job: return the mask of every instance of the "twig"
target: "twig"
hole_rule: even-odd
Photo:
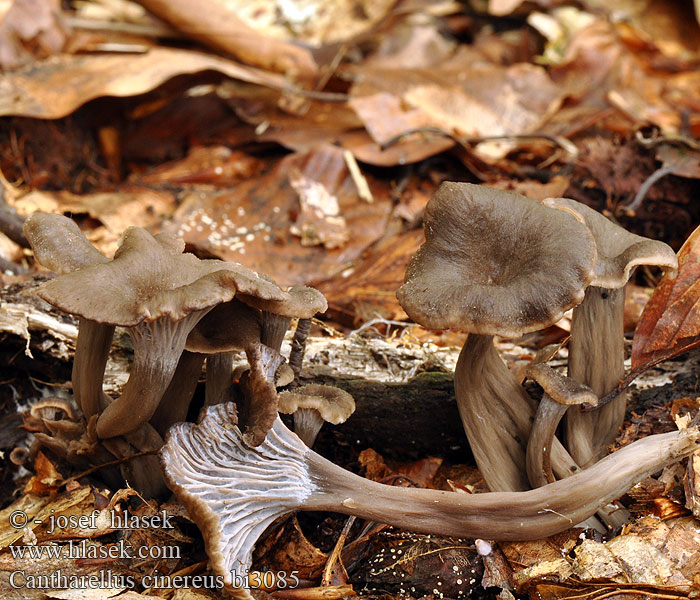
[[[333,578],[333,574],[336,567],[336,563],[340,564],[341,569],[345,570],[341,560],[341,553],[350,530],[356,519],[356,516],[350,516],[347,520],[329,557],[325,566],[321,582],[321,586],[325,586],[334,585]]]
[[[0,188],[0,232],[4,234],[15,243],[24,248],[29,248],[30,246],[23,232],[24,218],[17,214],[12,207],[7,204],[4,199],[4,194]]]
[[[627,214],[632,216],[640,206],[649,190],[658,180],[673,172],[673,166],[669,165],[664,165],[652,173],[644,182],[640,187],[637,193],[631,203],[624,207]]]
[[[293,371],[295,379],[298,379],[300,373],[306,346],[306,342],[311,328],[312,319],[299,319],[295,331],[291,344],[289,360],[289,364]]]
[[[383,143],[380,147],[384,150],[399,142],[404,138],[413,134],[426,133],[430,133],[447,137],[464,147],[469,147],[483,142],[494,141],[546,141],[563,149],[566,153],[570,161],[574,160],[578,154],[578,149],[572,142],[560,136],[554,136],[546,134],[516,134],[473,137],[464,137],[453,134],[436,127],[423,127],[405,131],[395,136]]]
[[[62,486],[67,484],[72,481],[76,481],[81,478],[89,475],[103,468],[113,466],[144,456],[157,454],[158,450],[147,451],[139,452],[129,456],[117,459],[91,467],[88,469],[63,481]]]

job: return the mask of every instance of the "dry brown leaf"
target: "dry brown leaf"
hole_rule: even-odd
[[[323,184],[304,175],[297,169],[293,169],[290,174],[289,183],[299,196],[300,208],[297,218],[290,228],[292,234],[301,238],[301,245],[306,246],[323,245],[326,249],[342,248],[349,239],[349,233],[345,219],[341,214],[338,200]]]
[[[343,147],[351,151],[358,160],[377,166],[388,167],[415,163],[454,147],[455,143],[451,138],[431,133],[418,133],[403,138],[396,143],[384,148],[375,142],[365,130],[352,130],[339,136],[338,141]]]
[[[63,477],[43,453],[39,450],[34,461],[34,469],[35,473],[25,485],[24,490],[24,494],[41,495],[49,495],[54,493],[59,488],[63,481]]]
[[[425,123],[453,134],[474,137],[523,134],[535,131],[554,113],[563,98],[542,67],[523,63],[505,67],[489,64],[473,63],[460,54],[437,69],[362,69],[362,78],[350,90],[354,100],[361,99],[367,96],[380,98],[384,110],[370,110],[368,101],[360,101],[359,114],[371,134],[385,136],[405,125],[405,132],[414,129],[414,123]],[[476,151],[484,158],[501,157],[511,146],[502,142],[477,145]],[[391,117],[391,126],[387,129],[388,110]],[[393,95],[397,99],[389,102],[387,94]]]
[[[406,269],[411,258],[425,238],[422,229],[407,232],[397,236],[389,236],[374,246],[351,268],[318,285],[320,289],[328,299],[329,315],[334,319],[350,326],[378,317],[394,320],[407,318],[397,300],[394,292],[403,282]]]
[[[636,372],[688,350],[700,344],[700,226],[691,235],[678,252],[679,268],[677,276],[673,278],[665,275],[647,304],[643,312],[635,332],[632,348],[632,369]]]
[[[432,23],[426,23],[419,21],[403,21],[394,25],[389,32],[380,38],[378,48],[363,61],[364,67],[413,68],[432,67],[441,63],[452,55],[456,47],[454,41],[449,39]]]
[[[317,66],[309,50],[284,41],[275,39],[260,33],[243,22],[238,16],[236,7],[216,0],[194,3],[187,0],[138,0],[141,5],[185,34],[214,48],[231,54],[243,62],[262,68],[307,78],[316,74]]]
[[[300,579],[312,580],[319,577],[328,559],[328,555],[320,550],[309,541],[303,533],[299,525],[297,517],[293,515],[281,528],[256,546],[254,565],[257,570],[263,570],[284,571],[288,574],[295,570]]]
[[[657,150],[656,154],[656,158],[662,162],[663,168],[678,176],[690,178],[700,178],[700,153],[687,148],[665,144],[661,144]]]
[[[282,76],[264,72],[215,55],[192,51],[160,47],[143,54],[60,55],[34,63],[29,67],[5,74],[0,81],[0,116],[13,115],[52,119],[64,117],[89,100],[104,96],[126,97],[145,93],[177,75],[196,73],[207,70],[217,71],[229,77],[251,83],[281,89],[287,84]]]
[[[66,41],[67,32],[61,18],[61,4],[59,0],[13,0],[0,19],[0,67],[7,70],[15,68],[39,58],[44,58],[61,51]]]
[[[46,212],[73,214],[85,213],[105,224],[104,228],[96,227],[89,234],[91,240],[98,249],[108,256],[112,256],[116,250],[118,241],[125,230],[136,223],[145,228],[156,229],[174,211],[175,203],[174,195],[170,192],[154,190],[150,188],[134,185],[125,185],[118,190],[102,193],[79,195],[68,192],[32,192],[15,201],[15,208],[26,217],[38,210]]]
[[[367,178],[375,200],[372,204],[358,201],[357,188],[348,170],[342,149],[324,144],[312,152],[287,156],[272,170],[261,177],[243,182],[227,193],[202,196],[198,193],[185,198],[168,229],[182,235],[186,242],[221,258],[243,263],[249,267],[266,273],[283,285],[293,285],[324,281],[348,267],[371,244],[384,234],[392,207],[387,184],[372,177]],[[295,222],[300,209],[298,196],[289,183],[290,176],[297,169],[308,179],[320,183],[337,199],[340,213],[346,221],[350,239],[343,247],[330,250],[317,246],[302,246],[298,238],[290,234],[290,227]]]
[[[379,481],[387,484],[418,487],[432,487],[432,482],[442,463],[443,458],[430,457],[409,463],[395,463],[387,464],[381,455],[370,448],[362,451],[358,457],[358,462],[365,471],[365,477],[374,481]]]
[[[232,150],[226,146],[196,146],[190,149],[186,157],[182,159],[161,164],[145,173],[132,176],[130,180],[143,184],[156,185],[160,184],[171,185],[194,184],[202,183],[225,187],[239,182],[244,179],[251,178],[259,174],[264,165],[262,161],[240,151]]]

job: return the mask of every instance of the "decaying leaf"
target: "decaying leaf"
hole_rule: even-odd
[[[207,70],[219,71],[229,77],[256,84],[280,89],[287,85],[283,77],[255,69],[218,56],[192,51],[160,47],[142,54],[76,55],[58,55],[19,70],[4,74],[0,82],[0,116],[13,115],[52,119],[64,117],[88,101],[98,97],[107,96],[125,97],[140,94],[148,91],[177,75],[196,73]]]
[[[353,580],[362,582],[371,590],[382,590],[416,598],[432,593],[434,597],[457,598],[468,597],[471,591],[479,588],[483,571],[483,565],[471,541],[428,535],[413,534],[386,529],[371,537],[366,550],[368,558],[353,575]]]
[[[306,77],[314,75],[317,70],[317,66],[309,50],[284,41],[272,38],[256,31],[239,18],[235,6],[216,0],[208,0],[203,4],[194,4],[186,0],[140,0],[140,4],[187,35],[203,42],[214,48],[231,54],[244,62],[266,69]]]
[[[377,452],[370,448],[362,451],[358,457],[358,461],[365,471],[365,477],[374,481],[378,481],[392,485],[420,487],[432,487],[432,481],[444,459],[434,457],[430,457],[410,463],[389,466]]]
[[[34,474],[24,487],[24,494],[45,495],[51,494],[56,491],[63,481],[63,477],[41,451],[39,451],[34,462]]]
[[[347,270],[320,284],[319,288],[328,299],[330,313],[335,320],[355,326],[354,320],[365,322],[378,317],[391,320],[406,319],[405,314],[392,291],[398,288],[403,282],[406,269],[411,258],[423,241],[423,231],[419,229],[406,232],[397,237],[391,236],[375,245],[354,265]]]
[[[42,58],[59,52],[64,46],[67,36],[67,30],[61,19],[60,1],[56,0],[15,0],[8,5],[0,8],[0,48],[0,66],[7,70],[19,67],[35,58]]]
[[[297,168],[290,173],[290,184],[299,196],[300,206],[300,212],[295,222],[290,229],[292,234],[300,237],[302,246],[310,246],[323,245],[326,249],[340,248],[349,240],[349,234],[346,221],[340,214],[338,199],[321,183],[304,176]]]
[[[243,263],[248,267],[268,274],[281,284],[292,285],[323,281],[347,268],[371,244],[384,235],[391,210],[387,184],[368,176],[368,181],[374,197],[374,203],[359,202],[357,187],[348,170],[342,149],[328,145],[323,145],[310,152],[290,155],[281,160],[274,169],[260,177],[245,181],[224,193],[202,195],[198,193],[187,196],[175,214],[174,221],[165,228],[177,232],[187,242],[224,259]],[[340,214],[345,220],[349,234],[347,242],[340,248],[327,249],[322,246],[303,246],[290,230],[300,211],[299,197],[290,184],[290,178],[297,169],[307,180],[317,182],[337,199]]]
[[[700,226],[690,236],[678,253],[679,269],[675,278],[665,275],[647,304],[643,312],[635,332],[632,348],[632,367],[635,372],[700,345]]]
[[[256,569],[262,571],[269,570],[291,572],[296,570],[301,579],[313,580],[319,577],[328,559],[328,555],[320,550],[309,541],[301,530],[297,517],[293,515],[283,526],[256,545],[254,564]]]

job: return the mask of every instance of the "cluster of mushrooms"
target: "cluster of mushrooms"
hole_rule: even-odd
[[[184,241],[168,234],[152,235],[138,226],[127,229],[113,258],[106,257],[91,244],[72,220],[57,214],[34,213],[23,227],[38,262],[59,275],[38,287],[37,294],[52,305],[80,319],[72,375],[73,395],[83,417],[79,420],[83,427],[57,427],[57,423],[43,419],[49,431],[37,435],[40,442],[73,464],[99,464],[161,449],[164,434],[173,423],[185,420],[206,360],[205,406],[236,400],[245,443],[253,447],[262,443],[280,410],[295,413],[298,433],[311,445],[324,419],[338,423],[354,412],[354,401],[346,392],[327,386],[302,386],[279,395],[276,387],[294,383],[296,374],[279,352],[293,317],[299,319],[298,334],[307,333],[311,317],[327,308],[325,297],[312,287],[294,287],[286,291],[269,278],[235,263],[200,259],[184,251]],[[116,400],[103,392],[103,380],[116,325],[124,328],[133,343],[133,358],[127,383]],[[119,473],[107,473],[108,477],[124,479],[147,496],[157,496],[166,491],[157,456],[150,454],[123,461]],[[233,352],[244,351],[250,368],[240,374],[240,386],[232,386]],[[303,351],[303,340],[298,340],[297,357]]]
[[[397,296],[410,318],[431,329],[457,328],[469,332],[454,375],[460,414],[477,463],[491,492],[477,495],[422,489],[398,488],[369,481],[333,464],[310,449],[317,424],[309,426],[304,414],[310,398],[330,393],[323,385],[276,393],[274,386],[285,370],[278,352],[291,315],[303,318],[326,307],[321,295],[308,288],[285,291],[266,278],[231,263],[198,260],[182,253],[181,241],[129,228],[113,261],[96,252],[69,221],[64,225],[62,258],[43,223],[60,217],[36,214],[26,227],[40,263],[64,274],[41,286],[40,295],[56,306],[81,316],[73,377],[74,394],[99,439],[136,446],[154,444],[168,430],[159,457],[166,481],[202,530],[213,570],[229,585],[245,579],[258,536],[277,518],[297,510],[325,510],[353,515],[414,531],[467,538],[521,540],[545,537],[583,522],[601,528],[596,512],[609,528],[621,524],[626,511],[608,506],[635,483],[700,447],[698,427],[648,437],[602,458],[624,418],[624,397],[596,409],[599,398],[612,390],[622,375],[624,356],[622,321],[623,287],[636,264],[655,264],[673,274],[678,264],[669,246],[630,234],[587,207],[569,199],[549,199],[540,203],[515,194],[464,183],[444,183],[429,202],[425,215],[426,240],[413,259]],[[492,336],[514,338],[550,325],[574,308],[568,378],[536,360],[525,372],[544,389],[537,404],[496,352]],[[134,365],[123,396],[115,400],[105,397],[97,380],[101,378],[115,323],[127,327],[134,342]],[[182,422],[206,352],[207,356],[207,403],[197,424]],[[240,349],[245,350],[251,369],[242,379],[243,396],[230,403],[231,364],[225,354]],[[296,415],[300,436],[289,431],[276,413],[282,404]],[[158,274],[156,280],[145,273],[144,247],[151,247],[148,270]],[[120,303],[127,290],[136,303],[126,311]],[[234,588],[234,597],[250,599],[249,589]],[[555,433],[566,414],[564,444]],[[170,350],[166,357],[153,351],[164,340]],[[304,297],[307,310],[295,305],[295,296]],[[100,281],[94,294],[82,286]],[[187,275],[196,263],[201,275]],[[299,356],[289,362],[298,370]],[[164,278],[176,270],[175,281]]]

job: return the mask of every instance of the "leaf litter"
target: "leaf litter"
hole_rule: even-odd
[[[697,201],[697,146],[700,82],[696,69],[700,36],[690,6],[631,2],[615,9],[584,1],[576,9],[539,1],[535,10],[516,1],[492,0],[481,11],[448,3],[308,3],[308,11],[294,12],[287,3],[210,3],[210,11],[172,2],[161,15],[171,26],[158,25],[140,6],[107,2],[61,7],[47,0],[27,17],[27,3],[17,0],[0,17],[0,113],[3,117],[1,161],[6,199],[23,215],[40,209],[74,215],[100,248],[110,254],[126,224],[179,233],[198,254],[239,261],[286,284],[316,284],[327,294],[335,326],[349,330],[374,319],[405,320],[394,296],[409,259],[422,242],[422,208],[441,180],[474,180],[537,198],[566,195],[587,202],[642,234],[650,228],[680,250],[681,269],[676,279],[662,279],[639,320],[632,349],[632,368],[645,368],[697,345],[698,275],[694,269],[700,211]],[[697,532],[699,463],[694,455],[683,473],[667,471],[629,491],[636,515],[619,536],[604,541],[579,529],[529,544],[478,544],[353,525],[341,553],[348,580],[317,589],[318,597],[356,593],[371,597],[460,597],[466,588],[504,598],[519,594],[535,598],[689,597],[697,594],[700,569]],[[22,494],[4,510],[0,528],[0,583],[7,598],[15,597],[5,578],[14,565],[6,547],[25,541],[64,543],[37,526],[20,531],[7,527],[8,513],[18,509],[40,522],[50,515],[80,516],[98,510],[100,527],[81,532],[94,545],[115,544],[115,532],[102,523],[108,507],[124,505],[149,515],[159,508],[127,494],[118,495],[67,479],[45,455],[37,454]],[[260,547],[256,566],[274,570],[301,569],[305,585],[318,586],[327,558],[294,517],[271,531]],[[398,484],[480,491],[479,476],[435,457],[411,464],[390,464],[370,448],[355,458],[372,476]],[[187,515],[179,514],[175,532],[140,529],[128,535],[134,547],[179,546],[186,559],[111,564],[116,573],[141,575],[153,571],[206,573],[206,555]],[[673,428],[684,413],[675,404],[634,417],[622,432],[621,443]],[[181,600],[220,597],[200,588],[134,591],[116,587],[83,594],[50,591],[54,598],[169,597]],[[62,568],[78,574],[96,571],[101,567],[63,558],[26,567],[29,573]],[[251,37],[218,38],[210,15],[222,15],[237,5],[227,22]],[[644,181],[650,182],[634,214],[626,212]],[[663,142],[650,148],[641,134],[652,128]],[[9,243],[2,256],[17,262],[23,255]],[[648,292],[655,275],[646,273],[636,280]],[[550,140],[558,136],[574,145],[575,153]],[[59,139],[52,152],[34,140]],[[328,535],[336,537],[343,523],[332,521]],[[344,152],[351,152],[359,171],[352,170]],[[372,203],[357,183],[365,181]]]

